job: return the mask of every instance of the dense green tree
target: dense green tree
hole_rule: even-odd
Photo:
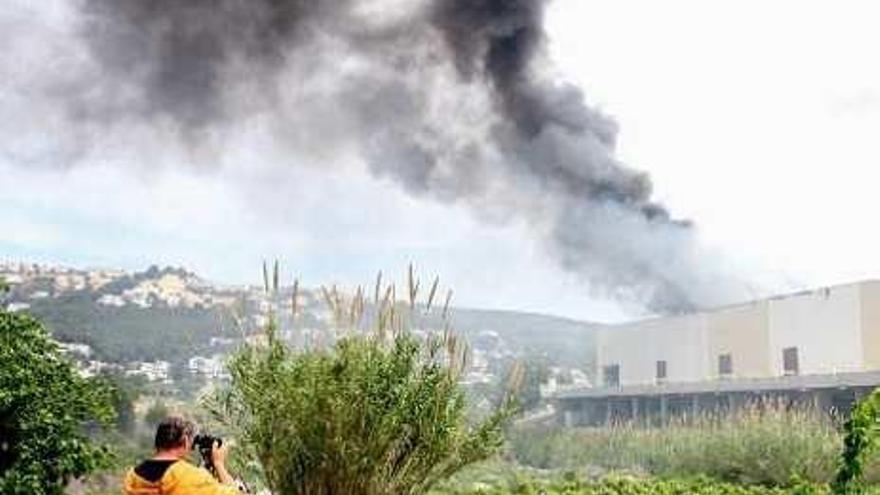
[[[147,411],[145,415],[145,422],[149,430],[152,431],[159,425],[159,423],[169,415],[169,411],[166,405],[161,401],[157,400]]]
[[[542,400],[540,388],[543,383],[546,383],[550,376],[549,359],[543,356],[531,356],[524,360],[522,372],[523,374],[523,381],[520,393],[520,400],[522,408],[526,410],[533,408],[539,405]],[[516,371],[514,367],[505,372],[503,383],[507,383],[511,372]]]
[[[0,311],[5,307],[5,302],[8,297],[11,288],[4,278],[0,276]]]
[[[88,474],[108,461],[107,449],[90,441],[85,429],[113,423],[113,411],[108,390],[97,382],[80,376],[70,361],[66,359],[40,323],[31,316],[0,311],[0,493],[8,495],[27,494],[31,495],[60,494],[69,480]]]
[[[832,484],[833,492],[837,495],[845,495],[860,494],[865,492],[864,470],[871,456],[876,453],[880,437],[880,387],[857,403],[844,425],[844,442],[839,469]]]
[[[114,410],[116,418],[115,422],[116,430],[123,435],[130,435],[134,433],[136,428],[136,416],[134,408],[134,404],[142,392],[144,385],[143,377],[137,377],[127,376],[118,371],[108,371],[101,374],[100,379],[104,381],[110,393],[111,404]]]

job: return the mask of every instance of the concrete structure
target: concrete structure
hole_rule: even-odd
[[[824,409],[847,410],[857,397],[880,384],[880,280],[819,289],[695,314],[648,320],[605,328],[597,340],[597,385],[560,391],[554,395],[562,420],[569,424],[595,424],[618,420],[664,421],[671,417],[733,407],[764,398],[809,404]]]
[[[597,369],[600,385],[617,386],[653,384],[659,382],[693,382],[705,379],[709,371],[708,355],[705,351],[708,344],[704,315],[698,314],[664,319],[652,319],[600,331],[597,341]],[[665,376],[658,376],[658,363],[665,363]],[[614,380],[615,369],[618,377]]]

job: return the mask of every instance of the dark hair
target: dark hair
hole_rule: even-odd
[[[160,422],[157,428],[154,444],[157,450],[166,450],[176,448],[185,445],[185,436],[193,437],[195,431],[195,427],[194,423],[179,416],[169,416]]]

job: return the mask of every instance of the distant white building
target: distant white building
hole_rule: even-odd
[[[539,385],[539,391],[542,398],[551,398],[558,392],[565,389],[574,389],[591,386],[591,382],[586,373],[579,369],[575,368],[570,369],[558,367],[551,367],[549,376],[546,382]]]
[[[5,307],[8,312],[18,312],[27,310],[31,307],[30,304],[21,302],[12,302]]]
[[[122,366],[118,364],[110,363],[94,360],[89,360],[88,362],[81,364],[78,370],[81,376],[86,377],[90,377],[95,376],[106,370],[121,370]]]
[[[63,352],[70,354],[77,355],[84,358],[90,358],[92,354],[92,349],[89,345],[85,344],[71,343],[59,343],[59,346]]]
[[[211,337],[209,341],[209,345],[213,347],[214,346],[222,346],[233,345],[240,341],[239,339],[224,337]]]
[[[571,377],[573,386],[578,386],[582,387],[587,386],[591,386],[591,381],[588,375],[583,371],[574,367],[570,372]]]
[[[188,368],[192,373],[207,376],[213,378],[223,378],[228,377],[224,363],[224,357],[218,354],[211,357],[195,356],[188,361]]]
[[[144,376],[150,381],[162,381],[169,382],[170,363],[165,361],[156,361],[154,362],[137,362],[131,363],[125,373],[127,376]]]
[[[105,294],[100,297],[97,302],[98,304],[106,306],[121,307],[126,305],[126,301],[122,296],[113,294]]]

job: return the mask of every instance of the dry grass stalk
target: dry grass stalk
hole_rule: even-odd
[[[428,298],[426,303],[426,307],[425,314],[429,314],[439,285],[439,276],[434,278],[434,280],[430,290]]]
[[[378,306],[380,297],[382,281],[382,271],[379,271],[377,275],[376,280],[374,296],[374,305]]]
[[[299,312],[299,278],[294,279],[291,298],[291,311],[293,320],[295,321]]]
[[[453,292],[450,288],[447,293],[444,305],[442,312],[442,319],[446,320],[448,318],[451,300],[452,300]]]

